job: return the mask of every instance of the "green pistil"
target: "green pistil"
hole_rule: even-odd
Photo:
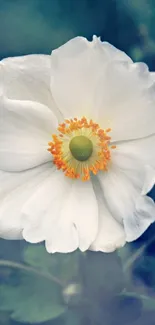
[[[84,161],[88,160],[91,155],[92,155],[93,149],[93,145],[91,140],[85,136],[81,136],[83,135],[79,136],[76,136],[70,141],[69,148],[74,158],[79,161]]]

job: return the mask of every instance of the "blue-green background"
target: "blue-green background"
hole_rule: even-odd
[[[56,325],[144,325],[155,325],[155,228],[153,224],[140,239],[115,253],[109,254],[87,252],[83,254],[78,251],[72,254],[60,254],[50,255],[45,252],[44,245],[31,245],[24,242],[0,240],[0,325],[13,325],[29,323]],[[49,54],[54,49],[77,35],[84,36],[91,40],[93,33],[128,53],[135,60],[147,63],[151,71],[155,70],[155,0],[0,0],[0,58],[35,53],[42,53]],[[149,195],[155,199],[154,188]]]

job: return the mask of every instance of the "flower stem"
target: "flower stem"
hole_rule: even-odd
[[[45,278],[58,284],[62,287],[64,287],[64,283],[56,277],[53,275],[47,272],[39,271],[36,269],[32,267],[24,265],[24,264],[19,263],[7,260],[0,260],[0,268],[1,266],[5,267],[9,267],[22,270],[27,272],[32,273]]]
[[[137,259],[139,257],[143,254],[147,246],[149,246],[154,239],[155,238],[150,238],[152,239],[148,240],[148,242],[143,244],[141,247],[136,250],[134,254],[130,257],[129,258],[125,264],[124,265],[124,271],[128,270],[133,264]]]

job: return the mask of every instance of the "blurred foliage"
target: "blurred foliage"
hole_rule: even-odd
[[[154,245],[155,238],[150,238],[138,247],[128,244],[114,253],[108,254],[88,251],[84,253],[78,251],[68,254],[48,254],[45,249],[43,244],[34,245],[23,242],[15,242],[0,240],[0,324],[13,325],[15,321],[18,324],[34,324],[73,325],[102,324],[106,325],[143,324],[151,324],[146,322],[138,323],[146,318],[143,315],[155,314],[155,257],[149,253],[151,245]],[[19,252],[17,260],[8,259],[9,253],[5,254],[5,258],[1,257],[9,242],[10,246],[18,244]]]
[[[51,255],[46,252],[43,245],[31,245],[24,242],[0,240],[0,325],[34,324],[63,325],[155,325],[155,225],[152,225],[141,238],[112,254],[95,253],[91,252],[83,253],[78,251],[71,254],[57,254]],[[69,39],[78,35],[84,36],[91,40],[93,33],[128,53],[136,61],[145,61],[149,66],[150,70],[155,70],[155,0],[0,0],[0,58],[31,53],[50,53],[52,49],[61,45]],[[148,194],[155,199],[155,188]]]

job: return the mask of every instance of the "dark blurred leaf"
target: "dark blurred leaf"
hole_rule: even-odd
[[[138,258],[133,265],[132,270],[133,275],[135,279],[139,279],[145,283],[148,286],[155,290],[155,257],[147,256],[142,256]]]
[[[16,240],[8,240],[0,239],[0,259],[4,259],[4,258],[9,260],[18,261],[21,259],[22,251],[24,245],[24,241]]]
[[[46,279],[40,278],[39,276],[29,275],[22,274],[19,285],[18,286],[4,285],[0,287],[0,310],[5,311],[11,311],[11,318],[18,321],[30,323],[38,323],[42,322],[59,317],[65,311],[66,307],[63,305],[62,300],[60,287],[57,284],[53,283]]]
[[[121,297],[125,299],[127,298],[134,299],[141,301],[143,308],[148,311],[155,311],[155,296],[153,297],[139,294],[132,292],[123,292],[125,293],[121,294]]]
[[[124,287],[124,276],[120,259],[115,253],[106,254],[98,252],[91,252],[89,251],[81,257],[80,265],[80,269],[82,277],[84,289],[86,294],[89,298],[93,298],[93,300],[97,299],[100,301],[106,300],[109,295],[113,295],[120,292]]]
[[[111,306],[109,306],[109,312],[111,316],[110,323],[110,325],[115,325],[116,323],[116,318],[117,320],[117,324],[121,325],[128,324],[132,324],[140,317],[142,310],[142,303],[140,297],[131,294],[129,295],[123,294],[115,297],[111,303]]]
[[[140,318],[135,322],[132,324],[131,322],[131,325],[154,325],[155,323],[155,311],[143,311],[143,313],[142,313]]]
[[[144,262],[143,256],[150,255],[154,256],[155,242],[155,223],[153,223],[138,240],[134,241],[133,243],[127,244],[122,248],[117,250],[117,253],[121,260],[123,267],[124,272],[130,274],[135,266],[135,265],[139,265]],[[150,264],[150,259],[149,262]]]
[[[77,251],[67,254],[58,254],[60,253],[50,254],[48,253],[43,245],[30,245],[25,249],[24,254],[24,262],[34,267],[43,271],[46,271],[55,275],[64,282],[69,282],[75,277],[78,275],[78,260],[79,252]]]

